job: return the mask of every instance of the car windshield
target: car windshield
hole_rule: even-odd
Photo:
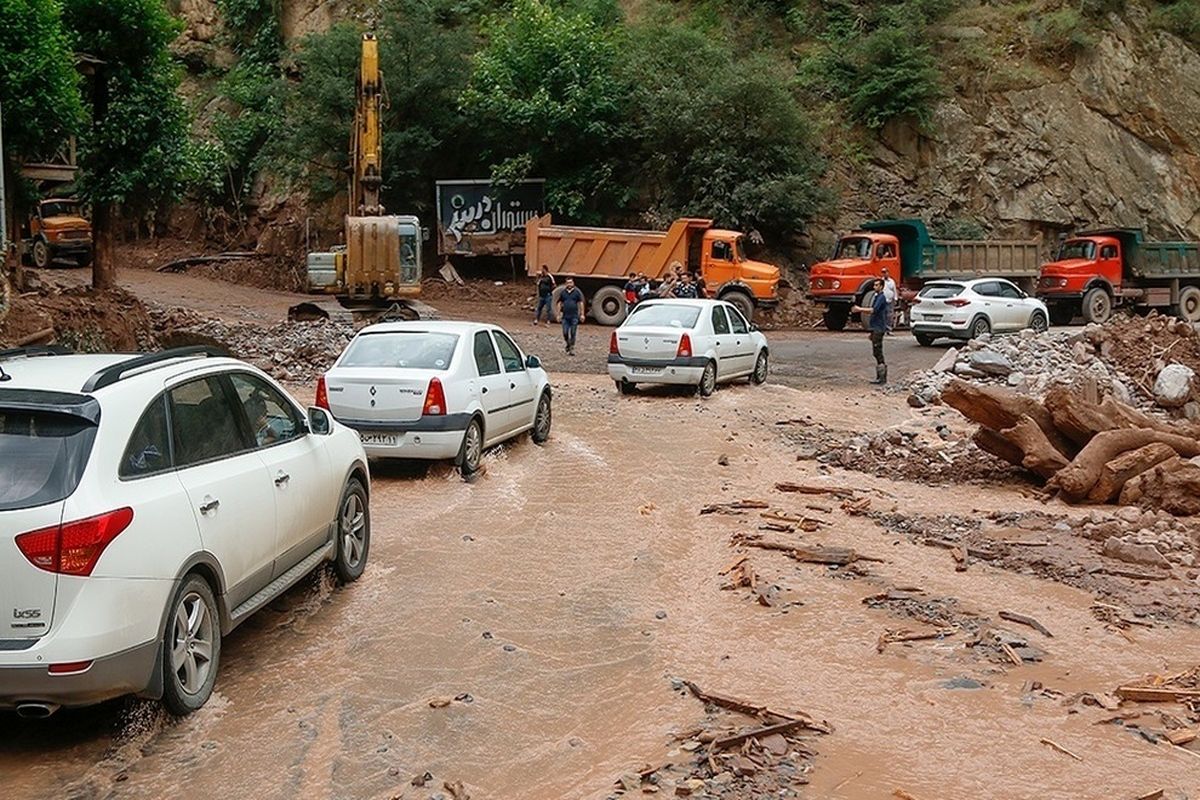
[[[744,237],[738,237],[735,241],[735,245],[738,261],[743,261],[747,260],[744,242]]]
[[[6,410],[0,407],[0,510],[29,508],[59,501],[70,495],[77,486],[87,461],[97,427],[87,419],[67,414]]]
[[[446,370],[449,366],[459,338],[457,334],[414,331],[392,331],[362,334],[353,341],[337,366],[346,367],[379,367]]]
[[[1058,258],[1059,261],[1076,259],[1093,260],[1095,253],[1095,243],[1088,240],[1072,240],[1064,243],[1060,250]]]
[[[932,284],[924,287],[919,293],[919,297],[927,299],[942,299],[956,296],[963,291],[964,286],[960,284]]]
[[[681,328],[693,328],[699,316],[700,310],[698,306],[668,303],[636,305],[628,318],[627,323],[639,326],[661,326]]]
[[[839,243],[835,259],[866,259],[870,257],[872,243],[870,239],[865,237],[845,237]]]
[[[78,204],[70,201],[49,201],[41,203],[41,212],[43,217],[66,216],[79,216],[79,210]]]

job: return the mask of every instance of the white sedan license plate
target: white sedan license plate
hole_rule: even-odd
[[[640,374],[644,375],[657,374],[661,372],[663,368],[654,367],[634,366],[632,369],[632,373],[636,375]]]
[[[361,444],[369,445],[395,446],[398,441],[397,435],[393,433],[361,432],[359,433]]]

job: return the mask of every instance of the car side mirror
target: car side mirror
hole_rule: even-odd
[[[533,355],[529,355],[526,359],[526,367],[532,369],[541,368],[541,361],[537,356]]]
[[[329,435],[332,431],[332,418],[329,412],[323,408],[315,407],[309,407],[307,412],[308,416],[308,424],[309,430],[312,434],[322,436]]]
[[[749,324],[749,330],[752,331],[758,331],[759,327],[755,323],[751,322]]]

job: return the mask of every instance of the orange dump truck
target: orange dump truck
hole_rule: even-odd
[[[675,221],[667,231],[655,231],[552,225],[550,214],[529,220],[525,228],[526,266],[529,276],[536,276],[544,264],[560,281],[570,276],[584,293],[591,316],[602,325],[619,325],[628,313],[623,287],[631,272],[645,273],[652,281],[663,279],[675,261],[703,277],[711,297],[719,297],[737,306],[748,319],[756,307],[769,307],[778,303],[779,268],[746,258],[743,233],[714,228],[712,219],[683,218]]]
[[[825,306],[824,323],[829,330],[841,331],[848,322],[852,305],[870,305],[863,300],[886,268],[900,291],[903,311],[906,293],[917,292],[926,281],[941,279],[965,279],[981,277],[1004,277],[1032,292],[1041,265],[1041,240],[934,240],[921,219],[867,221],[857,231],[840,236],[832,259],[813,265],[810,270],[810,299]]]

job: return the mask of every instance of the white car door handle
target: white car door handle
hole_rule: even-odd
[[[219,508],[220,502],[218,499],[213,498],[209,495],[205,495],[204,501],[198,508],[203,515],[215,511]]]
[[[282,487],[287,484],[290,479],[290,475],[282,471],[279,471],[274,478],[274,482],[277,487]]]

